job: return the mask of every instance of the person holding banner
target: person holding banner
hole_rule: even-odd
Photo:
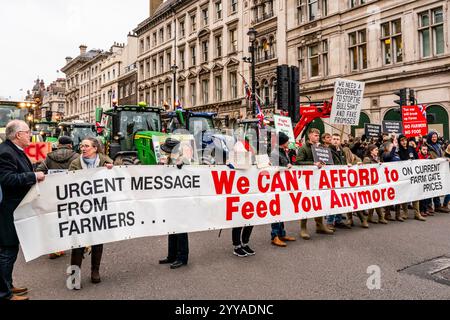
[[[409,142],[407,137],[401,134],[399,137],[399,156],[402,161],[416,160],[418,159],[418,155],[415,149],[409,145]],[[420,213],[420,205],[419,201],[412,202],[415,214],[414,219],[421,221],[427,221]],[[403,212],[402,219],[408,219],[408,203],[404,203],[399,205],[396,210],[400,211],[400,206]]]
[[[6,140],[0,146],[0,183],[3,194],[3,199],[0,204],[0,300],[6,299],[11,300],[28,300],[28,297],[22,296],[29,292],[27,288],[14,287],[12,276],[14,267],[19,251],[19,241],[14,223],[14,212],[33,185],[37,183],[45,180],[45,175],[41,172],[34,173],[32,164],[23,150],[30,145],[30,139],[31,131],[28,125],[24,121],[18,120],[13,120],[7,124],[5,131]]]
[[[444,199],[444,202],[443,207],[449,209],[450,209],[449,206],[450,198],[450,194],[447,194]],[[446,149],[444,153],[445,156],[450,163],[450,144],[448,144]]]
[[[170,269],[175,269],[179,268],[188,264],[189,247],[188,240],[188,233],[182,233],[180,234],[170,234],[168,237],[168,253],[167,258],[160,260],[158,264],[170,264]],[[161,147],[161,151],[165,153],[167,156],[164,164],[171,165],[176,165],[181,170],[184,164],[191,163],[183,157],[181,148],[180,147],[181,144],[180,141],[169,137]]]
[[[320,169],[325,165],[320,162],[314,163],[314,158],[312,152],[312,145],[318,145],[320,137],[320,131],[316,128],[311,128],[308,132],[308,141],[298,150],[295,165],[315,165]],[[323,234],[331,235],[335,232],[326,227],[323,222],[323,217],[315,217],[316,227],[316,233]],[[307,219],[301,219],[301,227],[300,236],[305,240],[309,240],[310,236],[307,229]]]
[[[429,206],[430,206],[432,202],[432,198],[427,198],[429,199],[424,199],[419,201],[420,212],[423,217],[431,216],[435,216],[433,211],[429,211]],[[426,160],[430,159],[430,156],[428,152],[428,148],[426,144],[422,144],[419,148],[418,159],[422,160]]]
[[[430,158],[433,159],[441,158],[443,157],[443,153],[441,148],[441,144],[439,144],[438,139],[438,133],[435,131],[430,131],[427,137],[426,146],[427,144],[428,150],[429,155],[430,153]],[[450,213],[450,209],[445,207],[441,205],[440,198],[441,197],[434,197],[433,200],[434,206],[434,210],[435,212],[439,212]]]
[[[290,159],[287,153],[289,142],[289,137],[285,133],[281,132],[278,135],[278,149],[273,150],[270,157],[272,165],[282,167],[293,168]],[[271,226],[271,234],[272,244],[276,246],[283,247],[287,246],[286,241],[293,241],[297,240],[293,237],[286,236],[286,233],[283,222],[278,223],[273,223]]]
[[[113,168],[113,160],[108,157],[108,156],[101,153],[102,147],[100,143],[96,138],[86,136],[80,144],[81,156],[70,163],[69,171],[83,170],[104,167],[111,169]],[[91,282],[96,284],[101,282],[99,271],[103,252],[103,244],[101,244],[92,246],[91,251]],[[85,248],[72,249],[71,258],[71,265],[81,267],[84,256]]]
[[[378,223],[385,224],[389,223],[385,220],[385,214],[383,210],[384,209],[377,207],[379,208],[375,208],[369,209],[368,213],[368,217],[367,222],[376,224]],[[381,162],[379,158],[379,150],[377,146],[373,144],[372,144],[368,146],[368,147],[366,155],[363,161],[364,164],[380,164]],[[375,210],[378,216],[378,221],[373,220],[373,216],[374,210]]]

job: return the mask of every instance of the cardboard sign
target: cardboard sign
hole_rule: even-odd
[[[331,150],[328,148],[323,147],[319,146],[314,146],[314,145],[310,148],[312,148],[312,155],[313,153],[314,162],[322,162],[328,165],[333,165],[334,163],[332,156]]]
[[[293,128],[291,118],[283,116],[278,115],[274,115],[274,122],[277,135],[280,131],[286,134],[289,138],[289,149],[294,149],[295,147],[295,137],[293,132]]]
[[[406,137],[410,137],[423,136],[427,135],[428,131],[428,127],[426,113],[426,107],[422,105],[415,106],[403,106],[402,108],[403,128],[403,132]]]
[[[402,133],[403,125],[404,124],[400,121],[398,121],[384,120],[383,122],[382,120],[383,133],[390,133],[388,134],[395,133]]]
[[[52,152],[52,143],[50,142],[33,142],[23,150],[33,164],[45,160],[48,153]]]
[[[375,138],[380,137],[381,133],[381,125],[374,124],[370,124],[366,123],[365,126],[365,134],[367,138]]]
[[[343,79],[338,79],[335,84],[335,88],[331,113],[330,118],[330,124],[351,125],[358,125],[359,123],[361,110],[363,105],[363,98],[365,86],[364,82],[355,81]]]

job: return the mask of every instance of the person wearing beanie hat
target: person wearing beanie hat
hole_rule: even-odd
[[[159,260],[159,264],[170,264],[170,269],[175,269],[179,268],[188,264],[189,246],[187,233],[183,233],[179,234],[172,234],[168,236],[168,254],[165,259]],[[167,157],[164,164],[169,165],[177,165],[178,169],[182,169],[184,162],[183,156],[180,155],[181,151],[180,146],[181,142],[179,140],[171,138],[167,138],[164,144],[160,147],[163,152],[167,154]]]
[[[271,163],[273,166],[286,167],[289,169],[292,167],[291,161],[286,151],[287,151],[289,142],[289,137],[281,131],[278,135],[279,146],[273,150],[270,157]],[[271,226],[271,234],[272,244],[276,246],[283,247],[287,247],[286,241],[293,241],[297,240],[293,237],[286,236],[286,233],[283,222],[279,223],[273,223]]]
[[[57,170],[55,172],[61,171],[68,170],[69,167],[72,161],[79,158],[79,154],[72,150],[73,146],[73,141],[70,137],[66,136],[61,136],[58,140],[58,144],[56,150],[47,154],[47,156],[45,160],[39,164],[36,170],[38,172],[44,172],[44,174],[47,174],[53,170]],[[50,254],[49,257],[51,259],[55,259],[60,257],[64,255],[64,251]]]

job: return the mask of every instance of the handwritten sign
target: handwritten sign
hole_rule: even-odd
[[[295,137],[293,131],[292,123],[291,118],[283,116],[275,115],[274,116],[274,121],[276,132],[277,134],[281,132],[285,133],[289,138],[289,149],[294,149],[295,147]]]
[[[330,121],[331,124],[349,125],[359,125],[360,115],[363,103],[363,98],[365,86],[364,82],[355,81],[343,79],[338,79],[335,84],[335,88]]]

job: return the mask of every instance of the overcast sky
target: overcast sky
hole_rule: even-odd
[[[85,44],[89,49],[99,49],[108,50],[114,42],[125,43],[128,32],[134,29],[137,25],[148,17],[148,0],[1,0],[0,5],[0,97],[10,98],[14,100],[24,98],[27,90],[31,89],[38,75],[48,85],[58,77],[65,77],[62,72],[57,73],[65,64],[65,57],[70,56],[74,58],[79,54],[79,44]]]

